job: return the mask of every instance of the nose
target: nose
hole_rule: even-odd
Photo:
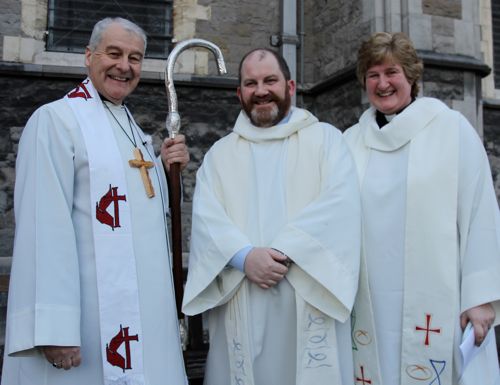
[[[268,94],[268,92],[267,88],[264,83],[258,83],[255,90],[255,95],[258,96],[264,96]]]
[[[120,70],[124,72],[127,72],[130,68],[130,64],[128,58],[124,55],[117,60],[116,67]]]
[[[379,76],[378,83],[378,87],[383,89],[387,87],[389,84],[388,78],[383,74]]]

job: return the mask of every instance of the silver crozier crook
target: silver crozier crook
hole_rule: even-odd
[[[169,180],[171,199],[171,225],[172,229],[173,277],[178,318],[180,320],[181,332],[181,337],[184,350],[187,345],[188,338],[184,318],[181,311],[183,292],[182,246],[181,212],[180,207],[181,196],[179,163],[175,163],[170,166]],[[169,110],[166,120],[166,126],[170,138],[174,138],[178,135],[180,127],[180,116],[178,112],[177,97],[174,86],[173,79],[173,72],[175,63],[178,56],[183,50],[192,47],[201,47],[209,49],[215,56],[217,63],[219,74],[226,74],[226,69],[225,64],[221,50],[214,44],[208,41],[201,39],[190,39],[178,43],[168,56],[165,73],[165,83],[167,91],[168,106]]]
[[[179,54],[186,49],[193,47],[201,47],[209,49],[215,55],[218,71],[220,75],[226,74],[227,71],[222,53],[219,47],[207,40],[194,38],[179,42],[171,52],[168,57],[165,72],[165,84],[167,91],[168,104],[169,110],[166,121],[166,127],[171,138],[175,137],[179,133],[180,125],[180,116],[178,113],[178,108],[177,97],[173,81],[173,72],[176,60]]]

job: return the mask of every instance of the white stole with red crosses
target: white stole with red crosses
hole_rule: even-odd
[[[454,364],[453,350],[459,312],[458,251],[457,210],[458,173],[458,113],[439,114],[448,107],[436,100],[421,98],[407,108],[418,110],[413,112],[419,119],[406,119],[404,124],[394,128],[393,135],[387,135],[387,129],[379,130],[373,117],[374,109],[366,111],[348,138],[358,169],[361,185],[371,149],[382,151],[393,151],[405,145],[410,145],[408,162],[406,218],[405,263],[400,385],[430,384],[451,385],[453,380]],[[379,360],[384,359],[383,352],[378,352],[371,303],[366,261],[363,253],[360,277],[360,283],[352,318],[355,384],[384,385],[380,373]],[[433,120],[432,129],[427,129],[427,123]],[[398,122],[396,117],[390,124]]]
[[[143,370],[142,335],[136,269],[127,186],[122,158],[111,126],[106,114],[100,98],[88,77],[74,90],[69,93],[65,98],[75,115],[83,135],[87,151],[89,168],[92,222],[96,265],[100,319],[101,352],[105,385],[114,384],[140,385],[145,384]]]

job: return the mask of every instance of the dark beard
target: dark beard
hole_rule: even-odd
[[[254,126],[265,128],[273,126],[280,122],[285,117],[289,110],[291,103],[291,98],[288,85],[287,83],[284,98],[280,98],[275,94],[271,92],[264,98],[252,97],[250,101],[247,102],[241,101],[242,108],[245,112]],[[272,101],[277,105],[268,111],[259,112],[252,113],[253,108],[256,103],[261,100]]]

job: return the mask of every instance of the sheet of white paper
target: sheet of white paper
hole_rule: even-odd
[[[475,339],[474,335],[474,331],[471,323],[469,322],[466,327],[463,333],[462,340],[460,347],[461,354],[462,360],[462,371],[461,375],[464,373],[465,369],[475,356],[490,343],[492,338],[492,334],[491,329],[483,342],[479,347],[474,344]]]

